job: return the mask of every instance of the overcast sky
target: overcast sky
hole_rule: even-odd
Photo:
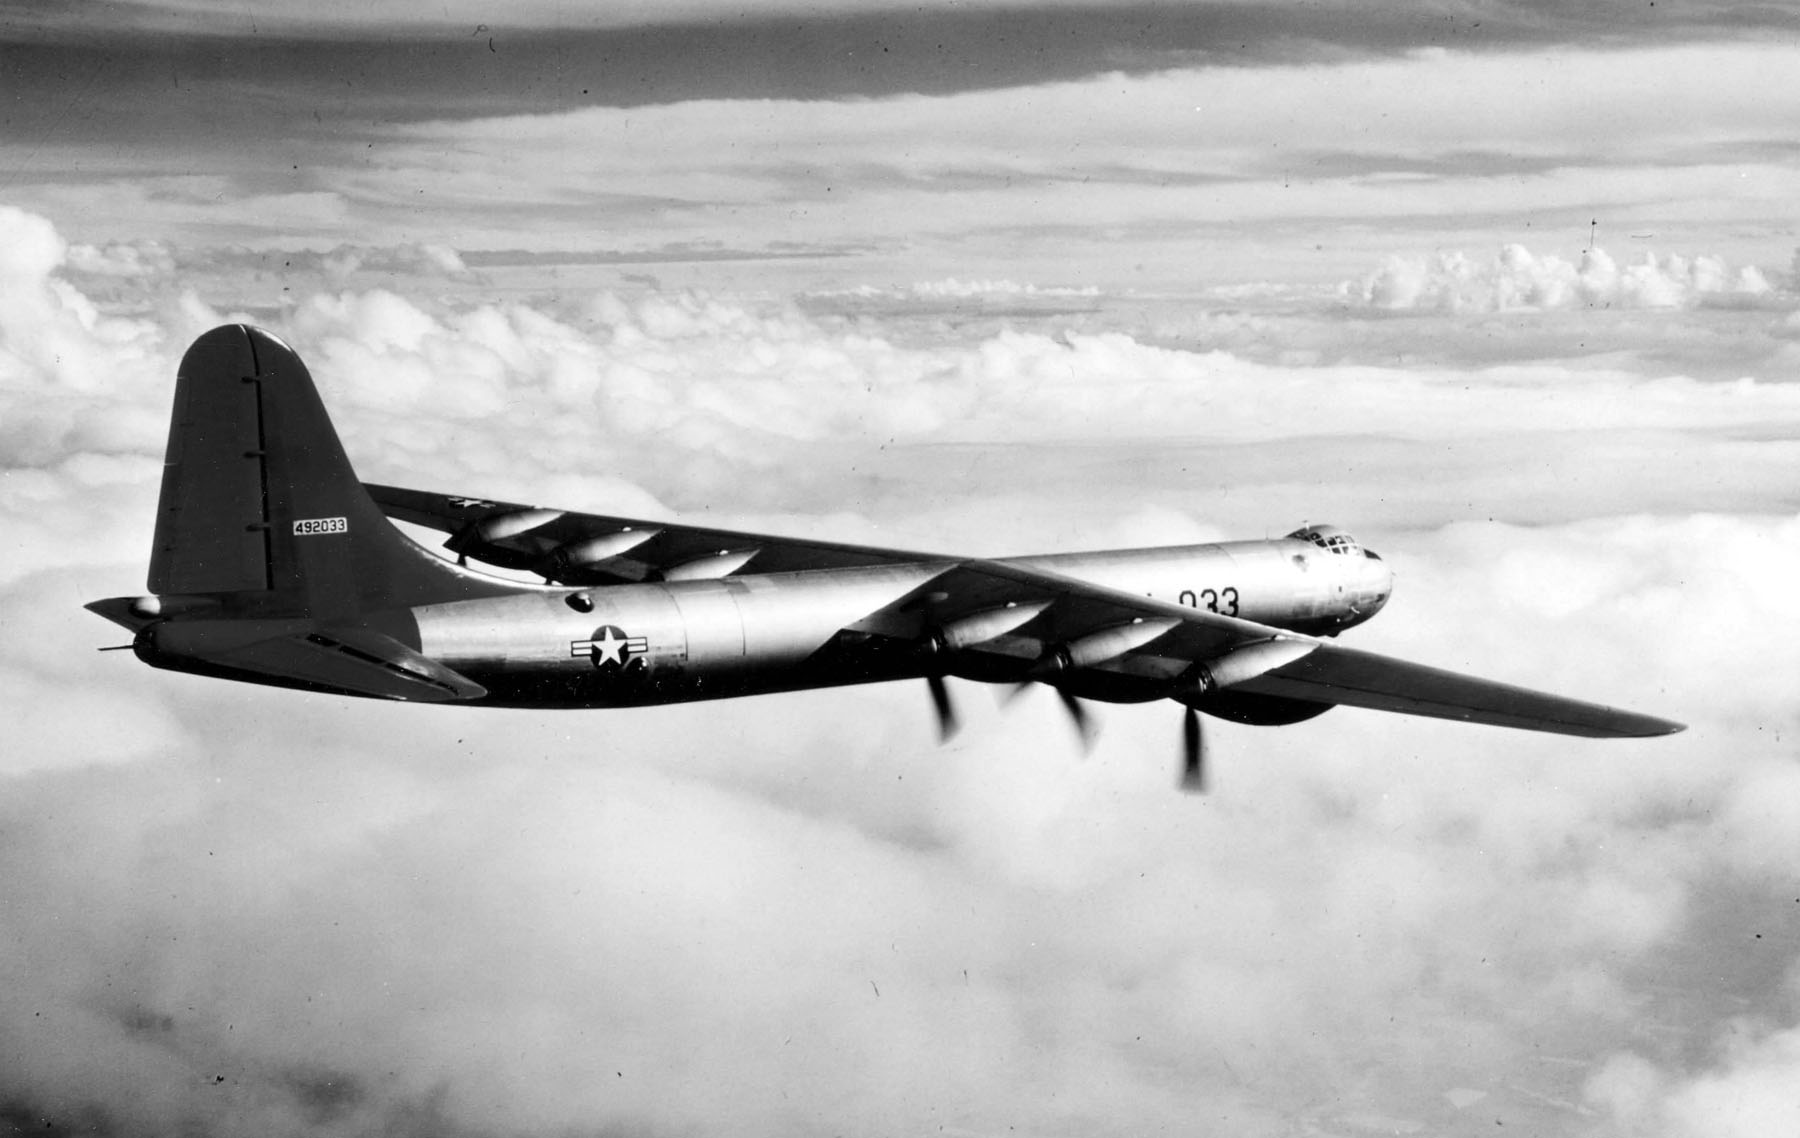
[[[516,4],[0,3],[0,801],[0,1122],[47,1134],[1282,1135],[1751,1136],[1800,1130],[1800,770],[1795,765],[1800,484],[1799,21],[1791,4],[1045,4]],[[423,488],[921,548],[996,554],[1278,535],[1307,520],[1345,525],[1397,567],[1396,598],[1355,644],[1688,721],[1686,735],[1633,743],[1568,740],[1343,710],[1282,730],[1215,725],[1213,795],[1174,794],[1180,718],[1174,707],[1100,707],[1101,740],[1085,760],[1053,699],[953,684],[967,727],[940,749],[922,684],[639,711],[541,714],[403,707],[232,685],[143,669],[81,602],[142,590],[175,365],[191,338],[227,319],[264,324],[307,358],[363,477]]]

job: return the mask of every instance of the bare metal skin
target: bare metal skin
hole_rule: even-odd
[[[569,607],[566,592],[538,592],[415,608],[423,653],[472,678],[540,680],[539,693],[558,691],[558,677],[572,685],[572,706],[621,706],[792,690],[875,679],[918,678],[935,671],[976,679],[1021,680],[1042,651],[1029,636],[983,641],[983,650],[941,660],[924,653],[885,669],[873,658],[861,670],[836,659],[828,669],[813,664],[820,651],[863,616],[913,592],[956,563],[926,561],[902,565],[794,572],[715,580],[621,585],[583,591],[595,607],[585,614]],[[1210,603],[1226,614],[1285,629],[1329,635],[1369,619],[1385,604],[1393,580],[1384,562],[1363,556],[1333,556],[1301,538],[1007,559],[1000,564],[1090,581],[1171,604],[1200,607]],[[632,682],[602,683],[588,652],[570,650],[607,625],[644,639],[644,650],[631,653]]]

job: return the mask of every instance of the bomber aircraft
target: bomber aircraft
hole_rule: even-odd
[[[1262,726],[1296,723],[1342,705],[1589,737],[1645,737],[1681,731],[1678,723],[1420,665],[1343,646],[1333,638],[1381,611],[1394,582],[1384,560],[1332,525],[1307,525],[1277,540],[986,559],[865,547],[560,510],[359,482],[300,357],[273,334],[242,324],[202,334],[180,362],[146,595],[100,600],[85,606],[132,631],[135,655],[154,667],[338,695],[525,708],[615,708],[904,679],[925,679],[945,738],[957,725],[944,678],[1053,687],[1087,736],[1086,700],[1125,703],[1170,699],[1183,706],[1183,787],[1203,785],[1200,713]],[[445,531],[454,562],[415,543],[389,519]],[[471,568],[469,560],[542,577],[541,585]]]

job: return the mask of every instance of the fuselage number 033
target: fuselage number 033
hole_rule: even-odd
[[[1193,590],[1182,590],[1178,596],[1179,603],[1188,607],[1205,609],[1213,613],[1236,617],[1239,613],[1239,594],[1236,588],[1227,586],[1219,590],[1203,589],[1197,593]]]

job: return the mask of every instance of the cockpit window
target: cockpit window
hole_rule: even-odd
[[[1352,536],[1332,526],[1323,525],[1303,528],[1287,536],[1305,540],[1334,555],[1351,556],[1363,556],[1364,552]]]

